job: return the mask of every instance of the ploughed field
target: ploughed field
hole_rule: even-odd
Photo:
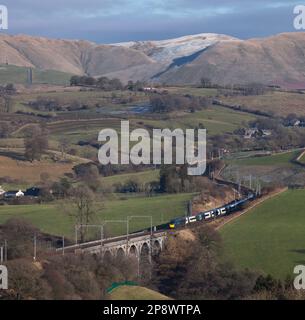
[[[0,156],[0,177],[7,177],[13,180],[19,181],[20,183],[29,184],[34,184],[40,181],[41,174],[46,172],[51,180],[56,180],[63,176],[66,173],[72,173],[72,168],[76,163],[66,163],[54,162],[50,160],[35,161],[33,162],[14,159],[4,156]]]

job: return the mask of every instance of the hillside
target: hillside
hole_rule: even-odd
[[[214,82],[219,84],[244,83],[258,82],[268,84],[286,85],[293,88],[305,87],[305,67],[304,63],[305,51],[305,33],[287,33],[263,39],[254,39],[243,41],[230,41],[220,42],[213,46],[211,46],[190,63],[185,64],[180,67],[172,67],[158,77],[159,81],[177,84],[194,84],[200,82],[201,77],[209,78]]]
[[[146,216],[152,216],[153,220],[153,225],[158,225],[185,214],[185,210],[187,203],[193,196],[193,194],[177,194],[175,195],[165,195],[147,198],[143,197],[114,196],[102,202],[96,202],[97,214],[92,221],[93,224],[100,224],[102,220],[123,220],[131,213],[137,216],[142,216],[144,212]],[[58,201],[53,203],[11,206],[0,206],[0,225],[12,218],[23,218],[44,232],[55,235],[65,235],[68,239],[73,239],[75,222],[71,216],[66,213],[67,205],[65,206],[63,202]],[[126,234],[126,223],[114,223],[109,225],[106,230],[106,235],[121,235]],[[130,226],[130,231],[137,231],[149,227],[149,220],[145,218],[133,220]],[[94,234],[95,239],[100,238],[100,234]],[[170,212],[167,207],[171,208]],[[94,233],[97,229],[92,231]]]
[[[20,35],[16,36],[0,35],[0,65],[7,62],[11,65],[31,67],[44,70],[56,70],[71,74],[87,74],[93,76],[100,76],[117,77],[124,81],[133,80],[145,80],[175,84],[198,84],[202,77],[209,78],[214,82],[219,84],[244,83],[258,82],[268,84],[275,84],[293,88],[305,87],[305,67],[304,63],[305,51],[305,33],[287,33],[261,39],[240,40],[229,36],[213,34],[202,34],[160,41],[150,41],[119,43],[111,45],[101,45],[86,41],[58,40]]]
[[[56,70],[68,73],[77,74],[90,74],[95,76],[110,72],[114,72],[139,65],[148,66],[154,62],[144,54],[132,49],[107,45],[99,45],[86,41],[57,40],[38,37],[32,37],[24,35],[12,36],[2,34],[0,37],[0,64],[8,63],[10,65],[30,67],[47,70]]]
[[[174,62],[174,60],[183,57],[189,57],[189,60],[191,60],[193,55],[199,54],[205,49],[220,42],[223,42],[231,40],[239,40],[232,37],[224,35],[216,34],[203,33],[203,34],[192,35],[181,37],[175,39],[171,39],[158,41],[143,41],[120,43],[114,45],[121,46],[131,48],[144,53],[155,61],[166,64]]]
[[[150,289],[144,287],[134,286],[121,286],[113,291],[109,296],[109,300],[171,300],[170,298]]]
[[[305,219],[304,210],[304,190],[290,190],[276,197],[265,202],[257,208],[253,209],[243,216],[231,223],[224,226],[221,232],[225,247],[225,252],[228,258],[232,259],[234,263],[242,268],[251,268],[280,278],[285,279],[287,275],[291,275],[295,265],[304,263],[304,223]]]
[[[52,70],[43,70],[34,68],[33,71],[33,84],[39,84],[62,85],[67,85],[70,83],[70,79],[72,74],[66,73],[60,71]],[[0,85],[4,85],[8,83],[20,84],[24,85],[27,84],[27,80],[28,68],[24,67],[20,67],[12,65],[0,65]]]

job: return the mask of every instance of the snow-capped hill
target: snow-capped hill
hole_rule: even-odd
[[[226,35],[207,33],[185,36],[179,38],[157,41],[145,41],[131,42],[119,43],[113,44],[117,46],[122,46],[134,49],[143,52],[157,62],[164,63],[169,63],[178,58],[187,57],[202,51],[210,46],[220,42],[226,41],[239,40],[237,39]]]

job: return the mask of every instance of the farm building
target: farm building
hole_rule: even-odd
[[[41,191],[40,189],[36,187],[32,187],[32,188],[27,189],[24,194],[26,196],[33,197],[37,197],[39,196]]]
[[[7,198],[16,198],[23,197],[24,195],[24,193],[20,190],[18,191],[9,191],[4,193],[4,197]]]
[[[4,195],[5,194],[5,190],[0,186],[0,196]]]
[[[272,134],[271,130],[263,130],[256,128],[252,128],[248,129],[244,129],[244,138],[247,139],[255,138],[260,137],[266,137],[272,135]]]

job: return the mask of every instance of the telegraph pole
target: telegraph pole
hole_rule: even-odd
[[[152,246],[153,228],[153,220],[152,216],[128,216],[127,219],[127,245],[128,247],[129,233],[129,221],[135,218],[149,218],[150,220],[150,241],[149,256],[149,260],[151,263],[152,259]],[[140,259],[141,251],[140,253],[139,251],[139,261]]]
[[[4,257],[6,263],[7,261],[7,241],[5,238],[4,243]]]
[[[241,183],[242,181],[241,180],[239,171],[237,171],[236,180],[236,181],[238,185],[238,196],[240,196],[241,190]]]
[[[101,231],[100,229],[101,237],[101,247],[103,247],[103,243],[104,233],[104,225],[101,225]]]
[[[79,226],[75,225],[75,243],[77,246],[78,242],[78,227]]]
[[[191,201],[188,201],[187,204],[187,206],[185,210],[185,217],[188,218],[186,217],[191,216],[191,212],[192,208]]]
[[[0,249],[0,263],[3,264],[3,246],[1,246]]]
[[[262,183],[258,182],[258,195],[261,195],[261,184]]]
[[[62,240],[62,253],[64,257],[65,254],[65,238],[63,235]]]
[[[34,236],[34,251],[33,260],[36,261],[37,253],[37,242],[36,233]]]
[[[129,236],[129,221],[135,218],[149,218],[150,220],[150,225],[151,237],[153,234],[153,221],[152,216],[128,216],[127,219],[127,239]]]

